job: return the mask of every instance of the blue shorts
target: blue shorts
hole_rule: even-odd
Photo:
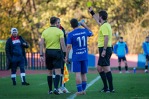
[[[11,72],[12,74],[16,74],[17,68],[18,67],[20,67],[20,71],[21,73],[25,73],[25,60],[23,56],[13,56],[12,58],[12,62],[11,65],[12,63],[11,67],[12,65]]]
[[[88,71],[88,61],[86,60],[82,61],[73,61],[72,65],[73,63],[73,72],[81,72],[81,74],[87,73]]]
[[[125,56],[123,57],[118,57],[118,62],[121,62],[121,59],[123,61],[127,61]]]
[[[149,55],[146,55],[146,60],[148,60],[149,62]]]

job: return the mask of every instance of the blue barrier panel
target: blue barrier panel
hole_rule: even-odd
[[[146,57],[144,54],[139,54],[138,57],[138,64],[137,62],[138,67],[143,68],[145,67]]]
[[[88,66],[91,67],[95,67],[95,55],[91,54],[88,54]]]

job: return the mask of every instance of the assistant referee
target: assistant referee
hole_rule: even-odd
[[[50,21],[51,26],[43,31],[42,36],[41,34],[40,49],[40,57],[41,61],[44,61],[43,55],[43,51],[44,45],[45,44],[46,49],[45,54],[46,60],[45,58],[46,62],[46,68],[48,69],[49,73],[47,77],[48,87],[49,85],[49,92],[47,93],[51,94],[53,93],[52,88],[52,73],[53,69],[55,70],[55,74],[56,74],[54,82],[54,94],[58,95],[60,94],[58,90],[58,87],[60,79],[61,69],[62,65],[61,65],[63,61],[62,59],[63,57],[62,58],[61,47],[64,53],[65,51],[66,53],[66,47],[64,41],[64,36],[63,31],[59,29],[56,27],[58,23],[57,24],[57,19],[56,17],[52,17],[51,16]]]

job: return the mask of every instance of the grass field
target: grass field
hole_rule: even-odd
[[[102,84],[101,79],[100,79],[87,89],[86,95],[80,96],[75,97],[75,99],[149,99],[149,74],[143,74],[145,73],[139,74],[133,74],[129,73],[131,74],[113,74],[114,83],[115,91],[117,92],[113,93],[102,93],[98,91],[102,88]],[[69,90],[72,93],[68,94],[54,95],[55,94],[49,95],[47,94],[48,90],[46,79],[46,74],[37,74],[27,75],[27,81],[32,85],[28,86],[23,86],[21,85],[21,81],[19,76],[17,76],[17,86],[12,86],[12,81],[11,83],[10,77],[0,78],[0,99],[49,99],[53,98],[58,99],[66,99],[72,95],[76,92],[75,81],[74,75],[72,72],[70,75],[70,80],[66,85]],[[93,80],[98,76],[96,72],[95,74],[88,74],[88,83]]]

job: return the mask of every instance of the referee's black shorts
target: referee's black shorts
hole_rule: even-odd
[[[99,47],[99,56],[98,65],[101,66],[110,66],[110,60],[112,53],[112,47],[107,47],[106,52],[106,53],[105,57],[102,57],[101,54],[103,50],[103,47]]]
[[[49,70],[57,69],[61,69],[62,67],[63,58],[62,57],[62,53],[60,49],[46,49],[46,55],[45,53],[46,61],[46,68]]]

